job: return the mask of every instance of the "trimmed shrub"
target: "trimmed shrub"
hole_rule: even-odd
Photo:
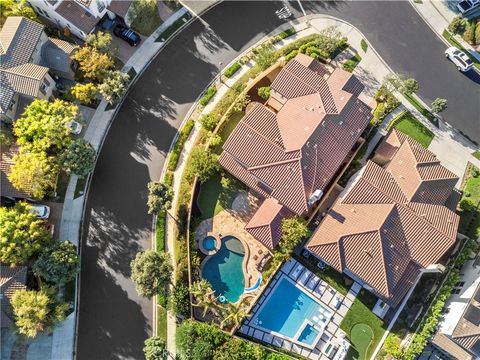
[[[476,23],[472,21],[473,22],[469,22],[463,35],[464,40],[468,42],[469,44],[474,45],[475,45],[476,41],[475,37],[476,31]]]
[[[205,106],[208,104],[215,94],[216,94],[217,90],[214,86],[210,86],[202,97],[199,102],[201,104],[199,105]]]
[[[286,38],[295,34],[296,32],[297,31],[293,28],[286,29],[288,30],[283,31],[275,36],[271,38],[272,43],[276,43]]]
[[[471,198],[467,197],[466,197],[462,199],[459,204],[459,208],[463,210],[463,211],[467,211],[469,212],[474,211],[476,207],[474,202]]]
[[[476,45],[480,45],[480,25],[478,22],[476,27],[475,34],[475,39]]]
[[[448,28],[449,31],[454,34],[463,34],[465,31],[468,24],[468,21],[460,15],[455,17],[449,25]]]
[[[219,121],[219,117],[218,114],[214,113],[210,113],[202,116],[199,121],[201,122],[202,128],[208,131],[213,131],[217,125]]]
[[[187,121],[187,122],[181,131],[177,140],[170,154],[168,163],[167,170],[171,171],[175,171],[178,163],[179,157],[184,145],[194,126],[194,121],[191,119]]]
[[[238,62],[236,62],[234,63],[224,71],[223,75],[228,78],[232,77],[241,67],[241,64]]]
[[[270,96],[271,89],[268,85],[267,87],[262,87],[258,88],[258,94],[263,100],[267,100]]]
[[[292,50],[290,53],[285,56],[285,60],[288,61],[289,61],[297,56],[299,52],[299,50]]]
[[[363,39],[362,38],[360,45],[361,45],[361,49],[365,52],[367,52],[368,46],[367,42]]]

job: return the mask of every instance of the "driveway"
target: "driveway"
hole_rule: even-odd
[[[273,13],[284,5],[280,2],[238,2],[228,1],[216,6],[205,14],[203,21],[195,20],[167,46],[151,64],[130,91],[110,130],[100,154],[89,192],[83,229],[81,287],[77,349],[78,359],[142,359],[143,340],[152,334],[153,301],[138,297],[129,276],[129,264],[138,251],[151,247],[151,234],[152,218],[146,211],[146,183],[159,178],[166,154],[178,128],[194,101],[205,87],[218,73],[218,63],[228,64],[234,57],[282,23]],[[449,99],[449,108],[445,113],[446,119],[472,137],[480,138],[479,125],[480,101],[479,78],[461,75],[443,57],[444,45],[427,26],[408,3],[376,2],[351,2],[345,3],[314,2],[303,4],[309,13],[327,13],[349,21],[360,29],[394,70],[416,78],[420,84],[420,96],[428,103],[437,96]],[[295,16],[300,16],[299,9],[293,9]]]

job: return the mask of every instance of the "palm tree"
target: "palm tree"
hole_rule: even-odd
[[[225,312],[224,314],[225,316],[220,325],[223,327],[226,323],[231,322],[233,323],[234,327],[238,327],[244,318],[250,316],[250,315],[246,310],[244,305],[246,305],[246,298],[242,298],[242,300],[236,305],[232,303],[227,303],[224,308]]]
[[[192,295],[196,298],[197,302],[192,306],[199,307],[204,307],[203,314],[204,318],[209,309],[214,309],[217,307],[215,293],[212,289],[210,284],[207,280],[203,279],[202,280],[195,282],[192,287],[191,290]]]

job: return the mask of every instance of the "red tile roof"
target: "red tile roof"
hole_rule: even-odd
[[[264,201],[245,227],[246,230],[250,233],[258,240],[264,244],[268,249],[273,250],[277,245],[282,236],[281,225],[282,219],[292,214],[285,208],[272,198],[266,198]]]
[[[437,262],[455,242],[459,219],[457,215],[443,205],[444,199],[450,194],[457,180],[449,182],[449,186],[439,187],[436,182],[441,180],[447,175],[453,179],[450,173],[438,163],[439,168],[429,172],[428,181],[419,176],[414,178],[413,173],[401,179],[399,172],[418,168],[425,161],[437,163],[436,157],[410,138],[405,137],[403,143],[385,169],[370,161],[359,173],[354,176],[315,232],[307,245],[309,250],[340,272],[346,272],[368,285],[391,306],[396,306],[406,293],[421,269]],[[399,158],[403,160],[400,168],[392,171],[392,166],[398,166]],[[423,189],[422,197],[410,189]],[[392,143],[392,138],[387,137],[387,142]],[[395,139],[399,138],[395,132]]]
[[[315,60],[300,54],[283,68],[272,84],[272,97],[279,99],[283,106],[277,113],[262,105],[258,104],[246,114],[224,145],[219,164],[250,187],[264,197],[272,197],[292,212],[300,215],[308,211],[308,198],[317,190],[324,190],[339,168],[367,125],[371,115],[371,109],[356,97],[363,87],[353,75],[338,68],[327,78],[325,68]],[[346,86],[354,93],[346,92]]]

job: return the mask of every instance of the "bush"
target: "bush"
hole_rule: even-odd
[[[276,43],[286,38],[295,34],[296,32],[297,31],[293,28],[286,29],[288,30],[283,31],[275,36],[271,38],[272,43]]]
[[[223,75],[228,78],[230,78],[241,68],[241,64],[239,62],[235,62],[224,71]]]
[[[170,154],[167,169],[170,171],[174,171],[176,168],[178,163],[179,157],[184,145],[194,126],[194,121],[191,119],[187,121],[187,122],[179,134],[179,135]]]
[[[202,97],[199,102],[201,104],[199,105],[205,106],[208,104],[215,94],[216,94],[217,90],[214,86],[210,86]]]
[[[157,336],[156,338],[155,336],[145,340],[143,349],[145,356],[145,360],[167,360],[169,355],[169,354],[165,340]]]
[[[469,44],[474,45],[476,44],[476,38],[475,40],[476,30],[476,24],[473,20],[472,22],[469,22],[463,35],[464,40],[468,42]]]
[[[476,205],[475,203],[472,199],[468,197],[464,197],[460,202],[458,207],[464,211],[469,211],[467,212],[475,211],[476,207]]]
[[[213,131],[216,127],[219,121],[219,117],[218,114],[214,113],[210,113],[202,116],[199,120],[202,126],[202,128],[208,131]]]
[[[285,59],[287,62],[294,58],[298,55],[299,51],[300,50],[292,50],[291,52],[286,55],[285,54]]]
[[[477,22],[476,30],[475,31],[475,35],[476,45],[480,45],[480,26]]]
[[[368,46],[367,42],[363,39],[362,38],[360,45],[361,45],[361,49],[365,52],[367,52]]]
[[[258,94],[263,100],[267,100],[270,96],[271,89],[268,85],[267,87],[262,87],[258,88]]]
[[[465,31],[468,24],[468,21],[460,15],[455,17],[449,25],[448,30],[455,35],[458,34],[463,34]]]
[[[275,49],[271,43],[266,42],[261,45],[255,49],[254,48],[255,57],[255,61],[258,66],[263,70],[267,69],[270,66],[275,62],[278,57]]]
[[[189,290],[187,286],[179,282],[173,289],[171,293],[169,303],[171,311],[176,315],[180,315],[186,317],[190,316],[190,303]]]
[[[197,177],[202,183],[208,180],[213,173],[218,170],[218,160],[217,156],[210,151],[198,147],[193,149],[189,163],[185,171],[185,175],[186,179],[190,181]]]

